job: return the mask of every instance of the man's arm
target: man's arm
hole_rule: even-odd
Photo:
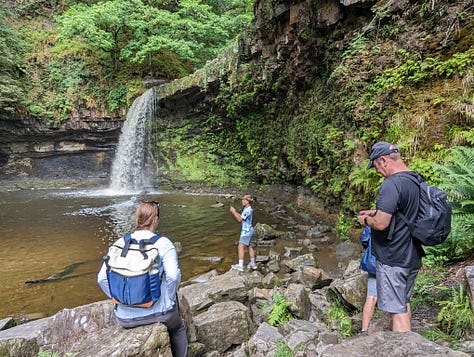
[[[372,210],[370,211],[361,211],[358,217],[358,222],[362,225],[367,225],[376,230],[383,231],[389,227],[392,216],[391,214],[384,212],[380,210]]]

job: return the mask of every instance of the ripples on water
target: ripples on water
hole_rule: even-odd
[[[4,303],[0,305],[0,318],[21,314],[40,313],[51,315],[63,308],[78,306],[106,298],[95,283],[96,275],[108,246],[118,238],[134,230],[134,209],[141,200],[156,200],[160,202],[160,220],[159,233],[182,245],[179,261],[184,280],[216,268],[220,274],[227,271],[237,258],[236,242],[239,234],[240,225],[229,212],[229,204],[241,210],[241,200],[232,200],[218,194],[195,195],[178,192],[153,191],[142,195],[135,193],[118,195],[108,190],[79,190],[65,188],[52,190],[19,190],[0,193],[0,238],[2,246],[0,261],[2,268],[0,298]],[[45,278],[59,272],[71,264],[79,264],[68,279],[38,284],[25,284],[25,281]],[[276,224],[275,220],[256,202],[253,206],[255,210],[254,223]],[[218,201],[224,203],[224,207],[212,207]]]

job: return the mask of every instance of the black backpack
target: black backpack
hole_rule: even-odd
[[[406,224],[413,238],[425,246],[432,246],[440,244],[445,241],[451,230],[451,217],[452,209],[445,192],[437,187],[427,184],[423,178],[417,172],[415,176],[409,173],[402,172],[403,176],[408,178],[419,186],[420,191],[419,198],[419,207],[418,212],[414,220],[410,220],[400,212],[397,212],[397,217],[400,217]]]

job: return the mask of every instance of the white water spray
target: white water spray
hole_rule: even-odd
[[[139,97],[135,99],[127,114],[126,120],[122,128],[117,150],[111,169],[111,175],[110,190],[117,192],[123,192],[138,191],[149,185],[148,179],[149,175],[146,166],[148,150],[148,141],[146,126],[149,121],[154,117],[155,111],[155,94],[152,87]]]

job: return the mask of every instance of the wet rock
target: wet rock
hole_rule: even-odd
[[[3,330],[8,329],[16,325],[15,321],[12,317],[8,317],[0,320],[0,331]]]
[[[313,226],[306,232],[306,236],[310,238],[320,238],[324,236],[324,234],[332,231],[332,228],[326,225],[321,224],[317,224],[319,225]]]
[[[192,284],[201,283],[206,282],[215,277],[218,276],[218,272],[216,270],[212,270],[208,272],[191,278],[185,282],[184,281],[181,285],[182,287],[185,286]]]
[[[254,227],[254,235],[257,240],[268,240],[273,239],[277,237],[279,233],[273,228],[267,224],[257,223]]]
[[[283,335],[278,331],[278,328],[269,325],[268,323],[264,322],[258,328],[256,332],[250,339],[248,342],[248,349],[247,351],[249,356],[268,356],[272,355],[271,352],[274,352],[277,348],[277,342],[283,339]]]
[[[285,257],[292,259],[297,257],[300,256],[303,249],[303,247],[284,247],[285,251],[286,252],[282,255]]]
[[[316,260],[312,254],[304,254],[306,255],[302,255],[290,260],[284,261],[284,265],[289,269],[292,271],[296,271],[300,270],[305,266],[316,266]]]
[[[342,278],[336,279],[331,283],[329,287],[329,291],[346,303],[348,307],[350,307],[353,309],[362,309],[363,305],[365,301],[367,289],[367,277],[359,271],[354,270],[354,274],[348,274],[346,269],[346,272]]]

